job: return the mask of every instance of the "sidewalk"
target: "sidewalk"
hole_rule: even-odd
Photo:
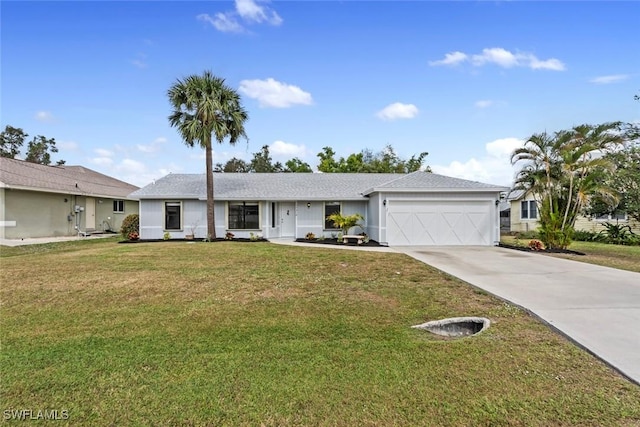
[[[0,239],[0,246],[6,246],[13,247],[26,245],[39,244],[61,242],[67,241],[82,240],[95,239],[111,237],[118,235],[116,234],[96,234],[94,235],[88,235],[87,237],[79,236],[68,236],[52,237],[34,238],[12,239]]]

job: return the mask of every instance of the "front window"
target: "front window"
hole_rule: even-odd
[[[603,214],[595,216],[596,221],[612,221],[612,220],[617,222],[620,221],[627,221],[628,219],[626,212],[620,211],[618,211],[611,214]]]
[[[181,230],[181,202],[165,202],[165,230]]]
[[[324,213],[325,223],[324,228],[328,230],[338,229],[332,221],[326,218],[334,213],[341,213],[341,206],[340,202],[326,202],[324,206]]]
[[[273,202],[271,204],[271,227],[274,228],[276,227],[276,204],[277,203]]]
[[[116,213],[124,213],[124,200],[114,200],[113,203],[113,212]]]
[[[234,230],[256,230],[260,229],[259,222],[259,202],[229,202],[228,207],[228,228]]]
[[[537,206],[536,201],[532,200],[521,201],[521,219],[529,219],[533,220],[537,219]]]

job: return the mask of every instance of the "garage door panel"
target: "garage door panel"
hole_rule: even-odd
[[[399,201],[390,203],[387,215],[387,238],[389,245],[490,245],[492,241],[491,213],[494,205],[490,202],[473,201],[469,202],[404,202]]]
[[[390,232],[389,239],[392,239],[398,242],[397,245],[409,245],[411,241],[406,233],[415,228],[412,213],[408,212],[397,212],[388,218],[388,226],[389,230],[394,230]]]

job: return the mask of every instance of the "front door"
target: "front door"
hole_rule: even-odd
[[[85,230],[94,230],[96,226],[95,209],[95,198],[86,197],[85,216]]]
[[[280,209],[281,237],[295,237],[295,203],[289,202],[280,202]]]

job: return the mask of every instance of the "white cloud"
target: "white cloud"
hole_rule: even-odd
[[[114,155],[115,154],[111,151],[106,149],[99,148],[97,148],[93,151],[101,157],[113,157]]]
[[[620,82],[625,80],[629,78],[629,75],[621,74],[617,74],[619,75],[609,75],[596,77],[588,81],[591,83],[598,84],[610,84]]]
[[[153,153],[157,152],[161,150],[164,144],[166,144],[167,140],[167,139],[163,137],[158,137],[160,138],[157,138],[149,144],[143,145],[145,144],[137,144],[136,146],[138,150],[144,153]]]
[[[511,137],[512,138],[504,138],[495,140],[491,142],[487,143],[485,147],[487,152],[491,157],[496,158],[506,158],[510,160],[511,155],[513,151],[524,146],[525,141],[520,139]]]
[[[494,105],[494,101],[490,100],[478,100],[480,101],[476,101],[474,105],[478,108],[486,108],[490,107]]]
[[[264,22],[276,26],[280,25],[283,21],[281,17],[277,13],[267,6],[260,6],[255,0],[236,0],[235,3],[237,13],[246,21],[259,23]]]
[[[50,123],[54,122],[54,118],[51,112],[47,111],[37,111],[35,115],[35,119],[38,121],[45,123]]]
[[[383,109],[376,113],[376,117],[382,120],[389,121],[400,119],[410,119],[416,117],[419,111],[417,107],[413,104],[405,104],[398,102],[390,104]]]
[[[494,63],[505,68],[509,68],[518,65],[518,58],[512,53],[502,48],[484,48],[481,54],[474,54],[471,59],[472,64],[476,66],[481,66],[487,63]]]
[[[258,100],[261,107],[286,108],[296,104],[307,105],[311,105],[313,102],[311,94],[302,90],[300,87],[276,81],[272,77],[265,80],[242,80],[240,83],[239,91],[250,98]]]
[[[532,53],[520,52],[515,53],[500,47],[484,48],[481,53],[470,55],[463,52],[457,51],[445,54],[445,59],[428,62],[432,66],[446,66],[457,65],[464,62],[470,62],[472,66],[479,67],[488,64],[494,64],[504,68],[520,67],[524,67],[536,70],[543,69],[557,71],[563,71],[567,68],[560,60],[553,58],[542,60],[538,58]]]
[[[224,13],[216,13],[213,17],[205,13],[197,15],[198,20],[208,23],[221,32],[242,33],[246,31],[240,21],[249,24],[256,24],[265,23],[274,26],[278,26],[282,24],[283,20],[273,9],[265,5],[268,1],[244,0],[235,0],[235,11],[228,11]]]
[[[91,163],[96,165],[105,167],[106,166],[111,166],[114,162],[112,158],[108,157],[97,157],[89,160]]]
[[[486,155],[478,159],[472,158],[465,161],[454,161],[447,165],[431,165],[432,169],[435,173],[476,181],[492,184],[508,186],[512,186],[515,170],[510,161],[511,154],[514,150],[523,146],[525,141],[515,138],[503,138],[487,143],[485,147]]]
[[[539,59],[532,55],[529,58],[529,67],[532,69],[543,69],[555,71],[564,71],[566,68],[564,64],[559,60],[555,58],[548,59],[543,61]]]
[[[146,168],[145,164],[139,161],[127,158],[121,161],[117,166],[117,170],[123,172],[132,173],[136,173],[145,172]]]
[[[79,146],[76,142],[72,141],[56,141],[56,146],[60,149],[66,151],[77,151],[79,150]]]
[[[456,65],[461,63],[467,60],[468,56],[462,52],[457,51],[445,54],[445,58],[441,60],[434,61],[430,61],[429,64],[433,66],[444,65]]]
[[[308,152],[307,148],[303,145],[298,145],[278,140],[269,145],[270,154],[277,156],[287,157],[287,160],[293,157],[304,157]]]
[[[199,14],[196,18],[201,21],[206,22],[210,24],[219,31],[224,32],[229,32],[240,33],[244,31],[244,29],[236,19],[232,13],[216,13],[214,18],[207,14]]]

